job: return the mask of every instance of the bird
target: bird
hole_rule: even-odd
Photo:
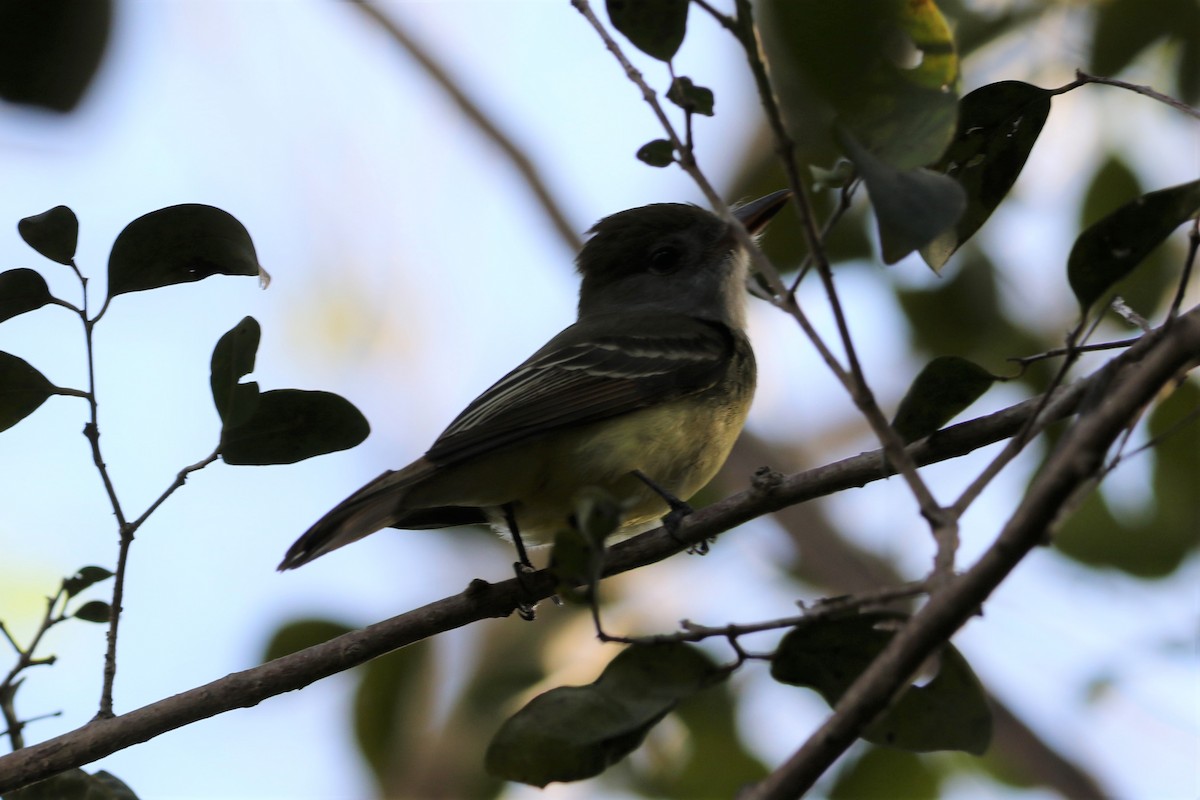
[[[291,570],[384,528],[426,529],[485,523],[514,541],[522,563],[528,566],[524,543],[545,544],[569,524],[577,494],[588,487],[599,487],[618,500],[622,514],[613,541],[650,529],[707,484],[725,461],[745,421],[756,384],[756,362],[746,331],[746,286],[750,258],[727,221],[693,204],[658,203],[609,214],[594,225],[575,262],[581,278],[577,319],[469,404],[434,441],[425,454],[401,469],[386,471],[327,512],[290,547],[277,569]],[[735,208],[733,214],[756,237],[791,197],[784,189]]]

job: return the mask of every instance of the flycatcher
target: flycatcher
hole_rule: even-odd
[[[597,223],[576,261],[582,278],[577,320],[467,406],[422,457],[398,471],[387,471],[332,509],[291,546],[278,569],[292,569],[383,528],[422,529],[489,523],[501,534],[512,536],[524,561],[522,542],[545,543],[568,524],[578,490],[599,486],[621,501],[624,515],[615,536],[623,538],[655,526],[668,509],[668,498],[688,499],[714,477],[742,429],[755,388],[756,364],[745,330],[745,288],[749,259],[725,221],[693,205],[656,204],[612,214]],[[759,234],[791,196],[785,189],[742,206],[734,213],[751,234]]]

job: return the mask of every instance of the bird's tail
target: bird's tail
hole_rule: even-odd
[[[395,524],[405,516],[404,498],[412,484],[427,473],[426,465],[419,461],[402,470],[385,472],[340,503],[309,528],[289,549],[277,569],[282,571],[296,568],[331,551],[358,540],[378,530]]]

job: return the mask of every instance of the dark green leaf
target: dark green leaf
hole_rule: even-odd
[[[0,351],[0,431],[6,430],[32,413],[51,396],[57,393],[57,389],[39,372],[25,361],[9,353]]]
[[[421,760],[428,755],[428,739],[431,723],[439,706],[438,670],[432,641],[426,639],[368,662],[354,697],[354,732],[359,748],[375,775],[382,789],[402,775],[412,776],[426,774]],[[378,796],[393,797],[398,794],[384,791]],[[478,750],[474,754],[474,763],[478,766]]]
[[[1170,301],[1171,290],[1178,278],[1178,265],[1182,258],[1167,242],[1152,251],[1134,273],[1113,285],[1109,293],[1121,296],[1127,305],[1148,319],[1154,317],[1159,308]],[[1125,203],[1129,198],[1143,195],[1145,191],[1133,170],[1116,155],[1109,157],[1095,172],[1085,193],[1079,216],[1079,231],[1089,227]]]
[[[930,361],[916,377],[900,403],[892,425],[906,444],[931,435],[972,404],[989,389],[995,379],[991,373],[969,360],[954,356],[942,356]]]
[[[977,754],[985,752],[991,736],[991,716],[984,689],[957,650],[947,644],[940,654],[937,674],[927,684],[908,687],[893,705],[862,732],[867,741],[913,751],[960,750]],[[813,688],[832,706],[888,644],[900,619],[899,615],[877,613],[848,618],[824,619],[794,629],[785,636],[772,660],[772,676],[779,682]]]
[[[689,0],[606,0],[606,7],[611,22],[615,28],[623,34],[641,51],[663,61],[670,61],[681,46],[686,32]]]
[[[1116,76],[1150,45],[1161,39],[1177,38],[1182,44],[1200,34],[1200,9],[1193,0],[1112,0],[1097,6],[1095,13],[1095,27],[1091,41],[1092,47],[1089,72],[1105,76]]]
[[[838,774],[837,779],[828,796],[829,800],[862,800],[870,798],[902,797],[906,800],[938,800],[944,796],[941,790],[942,774],[923,757],[913,753],[884,747],[868,747],[859,758]]]
[[[966,191],[967,207],[955,227],[944,231],[921,249],[922,256],[935,271],[940,269],[954,252],[980,228],[1007,194],[1019,175],[1043,127],[1051,106],[1051,93],[1037,87],[1017,81],[1004,81],[984,86],[964,96],[959,104],[957,131],[953,141],[933,169],[955,178]]]
[[[636,749],[650,729],[680,702],[725,676],[698,650],[685,643],[628,647],[611,662],[594,684],[578,687],[560,687],[538,696],[504,723],[488,747],[485,766],[492,775],[537,786],[592,777]]]
[[[932,0],[858,0],[842,2],[827,0],[776,0],[768,5],[764,30],[771,37],[772,69],[782,88],[800,85],[821,96],[827,107],[820,116],[852,134],[877,159],[897,169],[912,169],[936,161],[953,137],[959,84],[959,63],[950,27]]]
[[[110,298],[125,293],[202,280],[214,274],[258,276],[261,270],[251,238],[241,223],[225,211],[207,205],[185,204],[160,209],[136,219],[121,232],[113,246],[109,259],[108,294]]]
[[[64,580],[63,588],[68,597],[72,597],[95,584],[113,576],[112,572],[105,568],[97,566],[84,566],[73,576]]]
[[[20,268],[0,273],[0,322],[22,314],[40,308],[53,300],[47,285],[41,274],[31,269]]]
[[[674,149],[669,140],[660,139],[649,142],[641,147],[636,153],[636,157],[643,162],[651,166],[660,168],[668,166],[674,161]]]
[[[350,448],[362,442],[369,433],[369,425],[360,412],[344,398],[328,392],[289,389],[268,391],[260,394],[258,404],[245,422],[223,429],[220,450],[222,458],[229,464],[242,465],[288,464],[312,457]]]
[[[1156,505],[1153,525],[1160,552],[1177,567],[1200,546],[1200,505],[1196,497],[1196,477],[1200,475],[1200,419],[1196,418],[1200,405],[1200,388],[1193,380],[1183,382],[1153,409],[1148,424],[1148,434],[1155,441],[1152,492]]]
[[[877,159],[846,133],[839,137],[846,154],[856,165],[869,193],[876,217],[883,259],[888,264],[894,263],[929,242],[956,223],[967,206],[966,192],[954,179],[927,169],[898,170]]]
[[[690,78],[682,76],[674,80],[666,95],[669,100],[686,111],[712,117],[714,113],[714,96],[712,91],[705,87],[695,85]]]
[[[1068,258],[1068,279],[1084,313],[1117,282],[1133,271],[1152,250],[1180,225],[1200,210],[1200,180],[1142,195],[1121,207],[1084,231],[1077,239]]]
[[[43,213],[22,219],[18,223],[18,231],[24,241],[42,255],[52,260],[65,265],[72,264],[76,250],[78,234],[78,221],[73,211],[65,206],[58,206]]]
[[[303,619],[288,623],[277,629],[267,645],[263,658],[264,662],[271,661],[307,648],[321,644],[336,637],[354,631],[354,627],[343,623],[321,619]]]
[[[91,776],[80,769],[71,769],[18,790],[3,794],[3,800],[137,800],[136,795],[126,784],[108,772],[101,770]]]
[[[1182,37],[1176,72],[1176,80],[1179,88],[1178,98],[1194,107],[1200,102],[1200,14],[1193,14],[1189,24],[1190,32]]]
[[[91,791],[86,800],[139,800],[134,792],[122,781],[107,771],[101,770],[93,774]]]
[[[743,743],[738,717],[739,697],[727,683],[721,683],[694,697],[682,700],[672,713],[672,722],[683,728],[684,736],[671,735],[670,740],[682,743],[683,762],[653,757],[638,759],[628,765],[636,780],[634,788],[638,796],[666,800],[695,800],[699,798],[734,798],[745,787],[766,777],[770,770]]]
[[[106,623],[110,621],[111,617],[111,607],[108,602],[100,601],[89,601],[81,606],[74,612],[73,616],[79,619],[90,622],[99,623]]]
[[[597,573],[598,555],[596,549],[576,530],[567,528],[557,531],[553,542],[549,568],[557,580],[557,595],[568,602],[579,603],[592,602],[594,588],[593,581]],[[582,591],[579,587],[585,587]]]
[[[113,0],[91,0],[81,3],[74,0],[39,0],[35,2],[0,2],[0,97],[11,102],[33,105],[60,112],[70,112],[80,101],[100,65],[112,25]]]
[[[1154,506],[1149,513],[1114,513],[1101,490],[1092,492],[1056,532],[1053,545],[1065,555],[1090,566],[1113,568],[1146,579],[1160,578],[1174,573],[1200,546],[1200,505],[1196,501],[1196,476],[1200,474],[1200,421],[1193,416],[1200,403],[1200,388],[1190,381],[1185,381],[1150,412],[1148,434],[1159,441],[1152,451],[1154,459],[1151,490]]]
[[[236,326],[222,336],[214,349],[211,361],[210,384],[215,405],[225,427],[232,427],[244,423],[256,409],[259,401],[259,388],[257,382],[240,383],[241,378],[253,371],[262,330],[254,318],[247,316]]]
[[[985,690],[963,656],[953,646],[947,645],[940,654],[937,674],[931,681],[921,686],[911,686],[889,710],[865,730],[863,736],[868,741],[916,752],[959,750],[978,755],[987,751],[992,735],[992,717]]]

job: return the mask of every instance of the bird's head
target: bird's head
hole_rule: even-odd
[[[748,261],[728,224],[713,214],[694,205],[663,203],[622,211],[602,219],[589,231],[592,235],[576,260],[581,277],[579,316],[635,310],[658,310],[720,321],[740,329],[744,325],[744,285]],[[791,196],[785,189],[741,206],[733,212],[752,235],[758,235]]]

